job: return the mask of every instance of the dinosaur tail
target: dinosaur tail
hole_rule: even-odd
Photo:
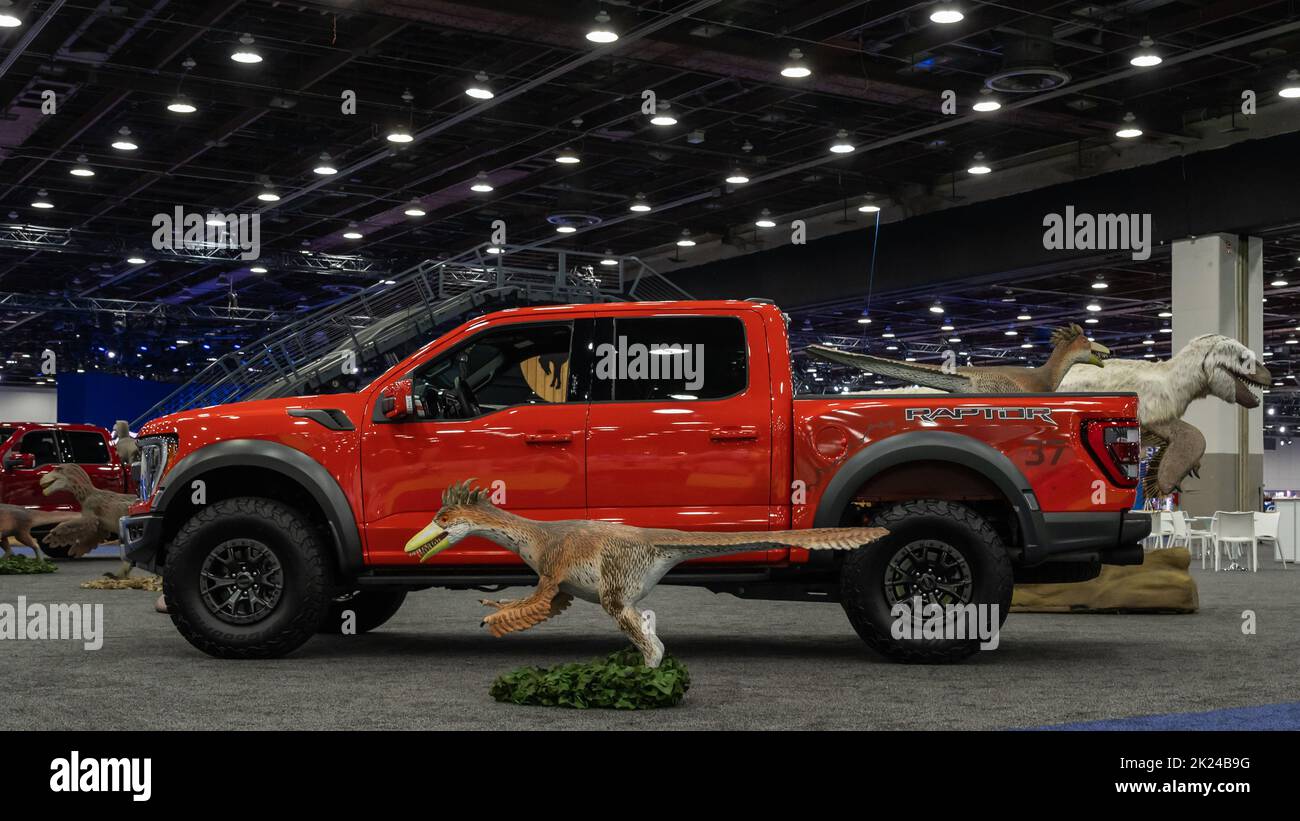
[[[888,534],[886,529],[874,527],[839,527],[804,530],[740,532],[692,532],[669,530],[656,532],[653,541],[657,547],[678,553],[686,557],[719,555],[782,547],[799,547],[811,550],[852,550],[875,541]]]
[[[80,518],[83,514],[73,511],[48,511],[32,510],[32,527],[40,527],[48,525],[53,525],[73,519]]]

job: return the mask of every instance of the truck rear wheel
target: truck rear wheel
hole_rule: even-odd
[[[275,658],[295,650],[314,635],[329,603],[330,581],[325,549],[316,530],[295,510],[275,500],[252,497],[225,499],[205,507],[182,526],[168,552],[163,587],[169,614],[180,633],[195,647],[217,658]]]
[[[992,625],[993,613],[988,607],[996,605],[996,622],[999,629],[1009,610],[1013,589],[1013,569],[1004,544],[988,522],[965,505],[939,500],[923,500],[897,504],[872,519],[871,525],[888,529],[888,536],[848,555],[841,570],[841,602],[856,632],[869,646],[893,660],[917,663],[947,663],[957,661],[978,650],[982,641],[974,629],[959,633],[951,620],[940,636],[937,622],[923,629],[935,612],[956,613],[965,626]],[[920,618],[911,616],[919,600]]]
[[[349,611],[354,614],[353,626],[356,634],[366,633],[383,625],[395,615],[403,604],[407,594],[406,590],[370,590],[355,592],[349,595],[333,599],[326,609],[326,614],[319,628],[320,633],[343,634],[344,616]]]

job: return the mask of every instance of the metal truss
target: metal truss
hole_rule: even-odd
[[[176,304],[84,296],[41,295],[0,292],[0,309],[15,311],[42,312],[50,311],[103,313],[114,315],[142,316],[186,320],[252,323],[269,323],[282,319],[278,313],[268,309]]]

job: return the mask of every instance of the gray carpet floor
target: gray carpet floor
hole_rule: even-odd
[[[1200,587],[1201,613],[1181,616],[1011,614],[1003,629],[1000,648],[952,666],[908,666],[889,663],[863,646],[837,604],[746,601],[691,588],[659,587],[649,600],[666,646],[689,666],[694,684],[680,708],[640,713],[529,708],[495,703],[486,691],[495,676],[512,668],[594,658],[624,645],[621,637],[598,607],[579,601],[558,619],[524,633],[494,640],[479,626],[481,593],[430,590],[410,595],[402,611],[383,628],[366,636],[319,636],[288,658],[272,661],[220,662],[197,651],[181,638],[167,617],[152,612],[154,593],[79,589],[78,584],[116,566],[109,558],[62,563],[58,574],[0,577],[0,603],[14,603],[20,594],[35,602],[103,602],[106,639],[102,649],[90,653],[70,641],[0,641],[0,676],[6,694],[0,729],[622,729],[980,729],[1028,727],[1111,718],[1300,701],[1300,571],[1268,563],[1259,573],[1193,571]],[[1244,610],[1256,613],[1257,634],[1242,635]]]

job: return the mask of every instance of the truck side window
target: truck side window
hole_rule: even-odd
[[[49,464],[55,464],[61,461],[55,436],[53,431],[44,430],[31,432],[24,435],[18,447],[18,452],[32,454],[35,458],[35,466],[39,467]]]
[[[614,341],[597,347],[594,372],[596,381],[609,380],[613,383],[612,401],[687,401],[725,398],[743,392],[747,385],[747,349],[743,323],[736,317],[712,316],[619,318],[614,321]]]
[[[59,437],[63,444],[63,461],[78,464],[107,464],[111,462],[107,444],[102,435],[94,432],[84,431],[65,431],[60,432]]]
[[[412,376],[413,394],[421,400],[420,417],[430,419],[459,419],[472,418],[513,406],[567,402],[570,385],[569,369],[572,323],[523,324],[486,331],[435,359]]]

